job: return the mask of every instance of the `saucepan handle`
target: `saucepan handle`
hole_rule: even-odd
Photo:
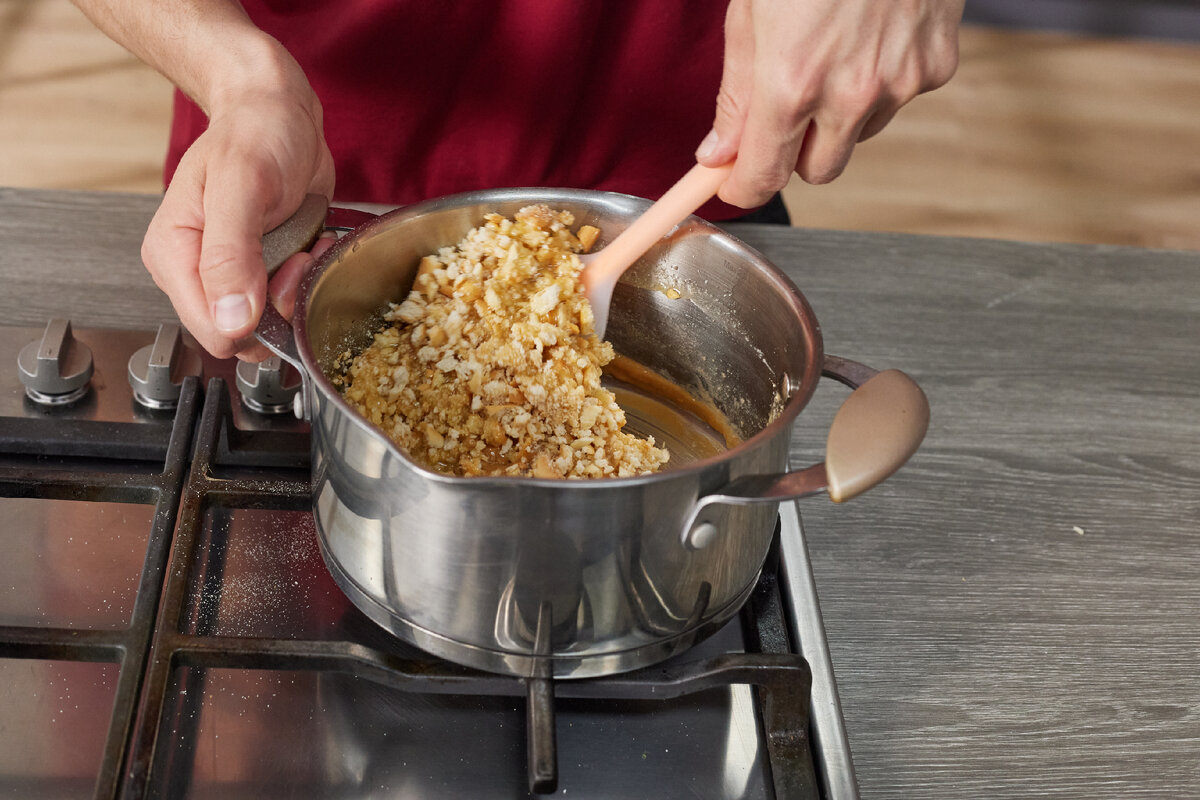
[[[317,194],[308,194],[297,211],[279,226],[262,236],[262,249],[268,275],[273,275],[289,257],[312,246],[323,231],[348,231],[376,217],[373,213],[354,209],[330,207],[326,198]],[[298,371],[302,382],[301,390],[297,395],[296,415],[302,419],[311,419],[310,377],[304,368],[298,352],[292,327],[271,304],[267,303],[254,335],[256,339]]]
[[[706,512],[719,504],[744,504],[793,500],[826,491],[834,502],[843,502],[862,493],[886,479],[902,466],[918,448],[927,430],[929,418],[929,405],[923,391],[907,374],[895,369],[879,371],[848,359],[826,355],[822,374],[854,389],[836,413],[828,434],[825,461],[794,472],[740,476],[716,492],[699,498],[682,530],[684,544],[694,549],[704,546],[718,531]]]

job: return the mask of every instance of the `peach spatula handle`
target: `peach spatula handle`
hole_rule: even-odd
[[[613,291],[620,276],[652,246],[682,221],[715,195],[734,167],[732,163],[714,169],[696,164],[667,192],[609,244],[598,252],[581,257],[584,267],[581,276],[587,297],[592,306],[597,336],[603,338]]]

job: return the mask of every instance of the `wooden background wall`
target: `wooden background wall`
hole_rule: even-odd
[[[785,194],[797,224],[821,228],[879,230],[1031,240],[1127,244],[1160,248],[1200,249],[1200,45],[1187,41],[1024,30],[969,24],[962,31],[960,72],[946,88],[917,99],[878,137],[860,146],[846,173],[830,186],[810,187],[795,181]],[[67,0],[0,0],[0,185],[157,192],[171,93],[165,81],[97,32]],[[986,18],[986,10],[1064,7],[1108,0],[1039,0],[1037,4],[970,0],[968,19]],[[1158,1],[1129,7],[1196,8],[1196,4]]]

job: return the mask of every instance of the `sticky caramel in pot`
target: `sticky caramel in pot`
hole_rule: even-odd
[[[605,383],[613,391],[618,403],[626,413],[630,429],[640,434],[657,437],[672,454],[672,466],[717,455],[740,444],[743,438],[724,414],[712,402],[706,402],[645,366],[625,356],[617,355],[604,369]]]

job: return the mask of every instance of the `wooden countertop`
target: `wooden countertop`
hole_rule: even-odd
[[[790,274],[817,311],[828,351],[875,366],[904,368],[924,387],[933,409],[930,433],[918,455],[886,484],[841,507],[816,498],[800,504],[862,797],[867,798],[1166,798],[1198,796],[1200,783],[1200,253],[744,226],[735,231]],[[173,314],[140,265],[139,239],[158,201],[156,196],[0,189],[0,311],[5,325],[42,325],[50,316],[68,314],[76,324],[150,329]],[[796,428],[792,447],[797,466],[819,459],[826,427],[846,390],[826,381]]]

